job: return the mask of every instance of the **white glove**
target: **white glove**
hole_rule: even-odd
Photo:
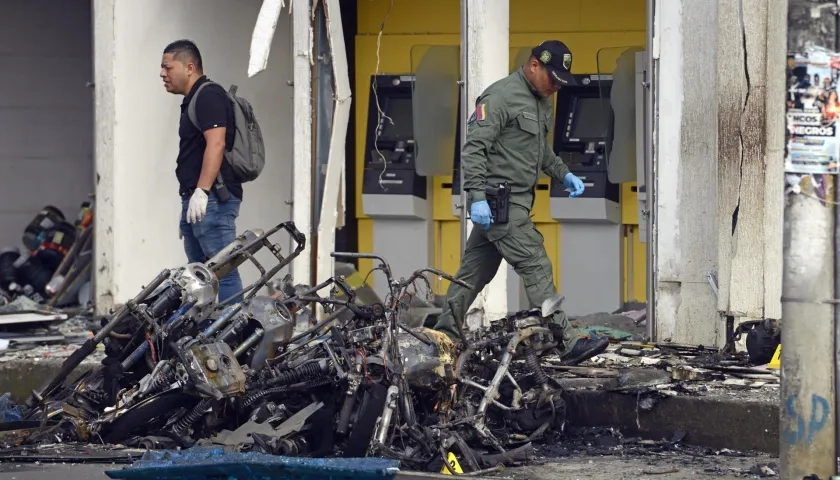
[[[208,200],[207,194],[199,188],[196,188],[190,199],[186,216],[187,223],[194,224],[199,222],[205,217]]]

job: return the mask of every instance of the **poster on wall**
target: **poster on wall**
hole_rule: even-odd
[[[801,53],[787,56],[787,87],[786,104],[787,146],[785,160],[785,171],[789,173],[814,174],[838,174],[840,163],[840,126],[837,121],[840,114],[837,86],[840,75],[840,53],[833,52],[820,48],[812,47]]]

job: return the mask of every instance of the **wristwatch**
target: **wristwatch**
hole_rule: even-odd
[[[210,190],[202,188],[198,188],[201,190],[207,195],[209,195],[210,191]]]

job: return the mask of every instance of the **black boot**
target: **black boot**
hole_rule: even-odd
[[[579,364],[605,351],[609,345],[609,337],[603,337],[595,340],[590,337],[579,338],[568,353],[564,355],[561,361],[561,365],[570,366]]]

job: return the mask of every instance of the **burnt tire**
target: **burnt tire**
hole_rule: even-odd
[[[149,433],[161,428],[169,421],[173,411],[183,407],[190,409],[194,408],[201,399],[178,390],[157,395],[142,401],[130,409],[107,427],[106,431],[101,435],[104,443],[121,443],[134,435],[145,436]]]

